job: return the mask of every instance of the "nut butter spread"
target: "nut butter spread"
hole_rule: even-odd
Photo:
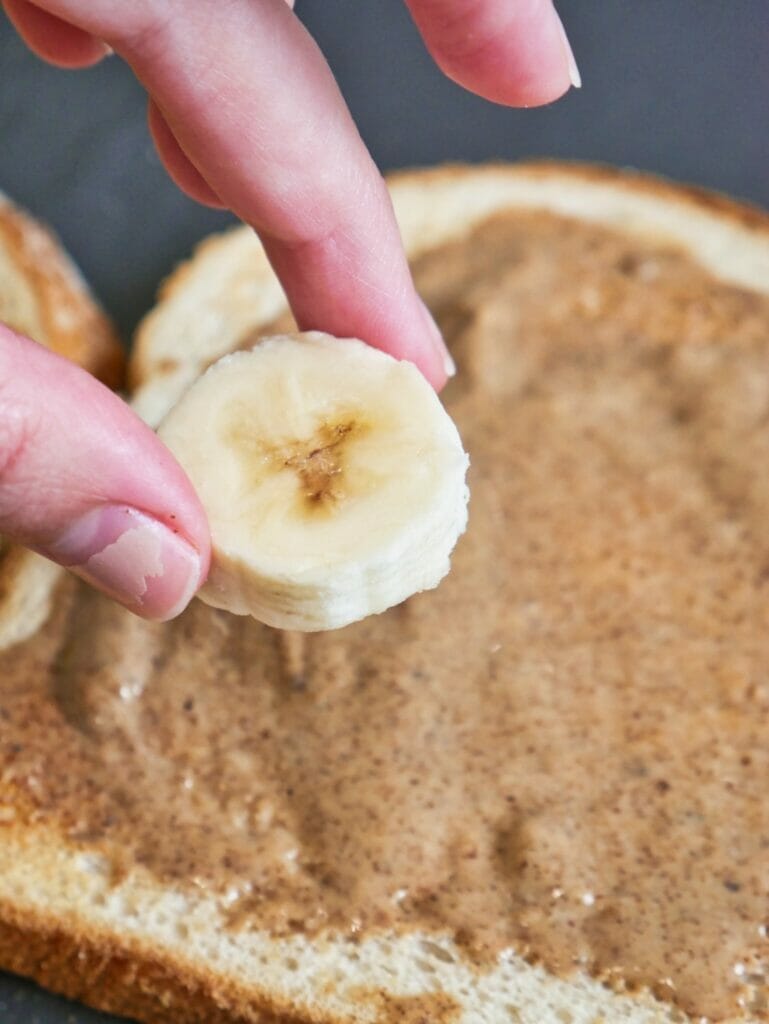
[[[455,553],[452,573],[439,589],[343,631],[309,636],[285,635],[197,604],[170,626],[143,623],[82,588],[65,585],[57,612],[41,636],[0,656],[0,756],[6,781],[21,787],[36,817],[64,828],[72,842],[112,848],[120,871],[139,861],[163,880],[219,892],[234,927],[357,933],[382,927],[451,931],[480,966],[510,946],[557,972],[585,969],[620,988],[645,986],[694,1015],[717,1019],[741,1013],[765,1016],[769,856],[769,300],[720,283],[680,252],[542,213],[498,215],[464,239],[425,256],[415,265],[418,283],[445,331],[460,369],[445,395],[472,458],[470,527]]]

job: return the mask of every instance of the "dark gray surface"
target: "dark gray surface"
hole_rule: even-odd
[[[769,57],[769,6],[762,0],[642,0],[562,0],[560,5],[583,73],[584,89],[546,110],[510,111],[484,103],[445,80],[431,64],[404,10],[393,0],[298,0],[298,11],[326,51],[373,155],[383,168],[461,159],[474,160],[542,155],[605,161],[643,168],[729,192],[769,206]],[[54,225],[126,337],[149,306],[159,279],[187,252],[196,239],[227,222],[226,216],[196,207],[167,182],[146,135],[143,94],[119,60],[77,75],[47,68],[24,51],[0,13],[0,188]],[[0,1023],[5,1024],[96,1024],[109,1019],[42,994],[33,986],[0,977]]]
[[[585,87],[549,108],[519,112],[487,104],[446,80],[431,63],[402,5],[392,0],[299,0],[298,9],[329,57],[366,140],[382,168],[458,159],[515,158],[533,154],[598,160],[633,165],[725,190],[769,205],[769,61],[765,53],[769,31],[769,6],[761,0],[739,0],[735,5],[706,0],[628,0],[612,3],[566,0],[560,5],[582,69]],[[158,281],[201,235],[227,222],[226,216],[194,206],[167,181],[146,135],[143,92],[117,59],[85,72],[69,73],[46,67],[29,55],[0,16],[0,187],[54,225],[126,336],[150,304]]]

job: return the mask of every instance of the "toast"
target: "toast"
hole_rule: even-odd
[[[391,178],[393,200],[418,283],[446,334],[460,371],[445,393],[471,454],[471,517],[451,575],[437,591],[337,633],[302,639],[196,604],[171,625],[141,622],[69,578],[60,581],[51,616],[33,637],[0,653],[0,965],[88,1003],[148,1023],[513,1022],[533,1024],[767,1019],[765,793],[769,703],[765,682],[768,490],[756,468],[769,453],[769,217],[744,205],[649,178],[591,167],[534,164],[408,172]],[[242,227],[208,241],[164,285],[158,305],[139,328],[131,371],[137,411],[156,425],[191,381],[218,357],[291,325],[284,300],[254,234]]]
[[[108,320],[91,295],[78,271],[57,240],[47,229],[0,194],[0,321],[87,369],[113,388],[121,384],[124,359],[122,349]],[[18,642],[35,632],[50,612],[50,594],[60,574],[59,567],[28,551],[8,543],[0,537],[0,647]]]

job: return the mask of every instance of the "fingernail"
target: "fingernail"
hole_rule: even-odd
[[[456,375],[456,366],[447,348],[441,332],[431,313],[423,300],[419,299],[422,310],[425,323],[432,339],[435,350],[438,354],[442,364],[446,376],[450,378]]]
[[[556,16],[560,29],[563,44],[566,54],[570,80],[573,87],[579,89],[582,84],[581,75],[569,40],[564,25],[556,11]]]
[[[128,506],[109,504],[92,510],[70,527],[46,553],[84,580],[142,617],[159,620],[171,619],[186,607],[202,581],[203,564],[199,553],[179,534],[170,527],[146,514]]]

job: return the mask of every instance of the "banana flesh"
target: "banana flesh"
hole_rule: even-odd
[[[401,362],[354,339],[339,339],[316,333],[263,338],[253,349],[225,356],[195,382],[163,421],[158,431],[195,485],[209,517],[213,544],[212,570],[199,596],[209,604],[285,629],[311,631],[337,628],[393,606],[417,592],[435,587],[449,570],[449,555],[466,525],[468,493],[465,480],[468,463],[458,432],[435,393],[412,364]]]

